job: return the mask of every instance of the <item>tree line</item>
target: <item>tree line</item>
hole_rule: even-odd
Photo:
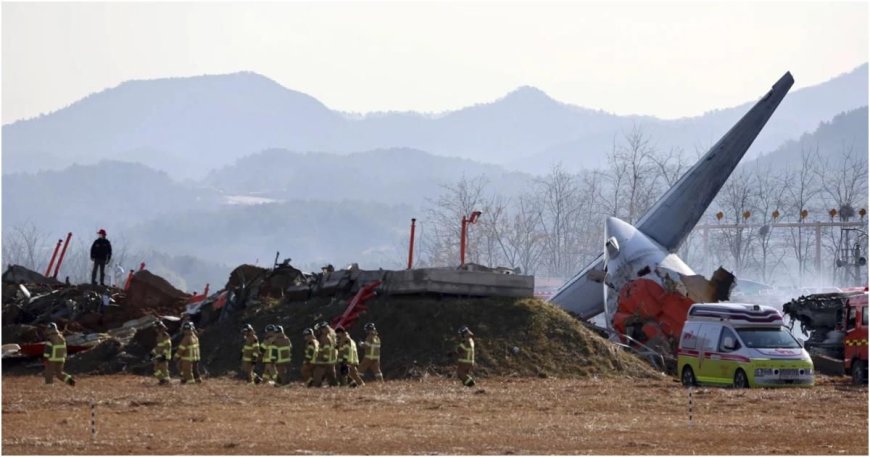
[[[612,215],[634,224],[670,188],[707,149],[697,148],[693,155],[679,149],[659,149],[643,130],[637,127],[613,141],[606,168],[572,174],[558,164],[518,195],[509,197],[491,192],[484,176],[465,177],[443,187],[441,194],[429,200],[418,228],[420,251],[416,266],[458,265],[459,261],[459,226],[462,216],[478,210],[483,212],[477,224],[470,226],[466,261],[492,266],[518,267],[524,274],[567,279],[602,253],[605,218]],[[867,245],[867,218],[859,213],[867,204],[868,169],[866,151],[857,151],[845,144],[836,152],[804,144],[799,162],[784,165],[752,161],[737,167],[699,223],[731,227],[709,230],[705,241],[701,230],[696,227],[678,253],[696,272],[708,275],[720,265],[743,278],[784,286],[829,285],[841,279],[836,265],[846,247],[853,250],[856,243],[865,257]],[[818,272],[815,263],[816,231],[810,224],[815,221],[863,222],[859,231],[849,232],[849,247],[839,227],[825,227],[820,241],[823,253]],[[775,223],[807,224],[799,227],[773,227]]]

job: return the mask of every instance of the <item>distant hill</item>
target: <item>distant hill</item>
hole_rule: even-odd
[[[3,168],[5,173],[63,168],[74,163],[94,163],[102,159],[137,161],[180,178],[200,178],[247,155],[267,149],[344,153],[389,148],[413,148],[441,156],[452,156],[503,165],[509,169],[535,173],[546,172],[554,162],[562,162],[569,169],[601,167],[615,137],[639,124],[660,148],[680,147],[689,151],[710,147],[748,108],[750,102],[691,118],[668,120],[639,116],[620,116],[561,103],[535,88],[522,87],[495,101],[433,116],[416,113],[383,113],[353,116],[334,111],[307,95],[283,87],[269,79],[251,72],[226,75],[132,81],[90,96],[48,115],[3,126]],[[866,64],[821,84],[795,91],[788,96],[750,150],[748,157],[773,149],[785,141],[797,137],[838,113],[868,105],[868,68]],[[758,95],[765,93],[767,87],[757,87]],[[769,77],[772,84],[780,74]]]
[[[815,151],[817,147],[825,163],[840,163],[845,153],[851,149],[852,157],[868,156],[868,106],[847,112],[838,114],[831,121],[822,123],[811,133],[806,133],[796,140],[789,140],[774,150],[758,158],[756,162],[763,165],[770,165],[772,169],[794,166],[800,166],[802,150]]]
[[[280,146],[301,150],[318,149],[328,145],[324,141],[345,121],[341,115],[328,109],[312,97],[287,89],[264,77],[253,73],[238,73],[228,75],[131,81],[89,96],[63,109],[41,117],[3,126],[3,169],[7,172],[62,168],[74,163],[89,163],[104,159],[136,161],[179,177],[203,176],[210,170],[250,153],[271,147]]]
[[[454,184],[462,175],[470,177],[485,176],[492,191],[508,195],[515,194],[533,179],[530,175],[508,171],[496,165],[478,163],[470,160],[435,156],[422,151],[403,148],[393,148],[344,155],[320,153],[302,153],[273,149],[250,155],[236,161],[233,165],[224,167],[209,174],[204,183],[211,188],[219,189],[226,194],[243,194],[282,200],[312,198],[331,201],[356,200],[393,204],[422,205],[427,197],[432,199],[443,191],[442,186]]]
[[[155,218],[130,229],[125,233],[140,246],[154,246],[167,253],[192,255],[199,258],[231,265],[255,262],[258,258],[261,265],[269,265],[273,262],[276,250],[281,252],[281,258],[294,258],[297,265],[315,263],[343,265],[358,261],[365,268],[400,267],[406,255],[407,231],[413,212],[409,207],[355,201],[333,202],[311,199],[256,205],[223,207],[218,210],[192,211],[169,218]]]
[[[197,208],[215,208],[221,203],[221,197],[213,191],[204,190],[195,186],[176,182],[164,172],[156,171],[143,165],[112,161],[102,161],[93,165],[74,165],[60,171],[51,171],[36,173],[16,173],[3,175],[2,184],[2,212],[4,229],[29,222],[44,229],[55,228],[59,232],[86,230],[89,235],[99,227],[113,228],[126,225],[162,215],[182,212]]]

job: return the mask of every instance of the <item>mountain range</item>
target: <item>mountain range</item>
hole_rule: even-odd
[[[84,98],[53,113],[3,126],[3,173],[61,169],[73,164],[91,164],[106,159],[140,163],[182,179],[199,179],[246,156],[269,149],[346,154],[377,149],[410,148],[445,157],[456,157],[504,166],[508,170],[541,174],[560,162],[570,171],[603,166],[616,138],[638,125],[659,148],[706,149],[745,112],[752,101],[689,118],[664,120],[648,116],[623,116],[562,103],[533,87],[521,87],[494,101],[436,115],[394,112],[353,115],[333,110],[309,95],[290,90],[261,75],[245,72],[236,74],[130,81]],[[821,84],[791,92],[751,148],[747,158],[771,150],[843,112],[868,105],[868,68],[867,63]],[[764,94],[767,87],[757,87],[757,93]],[[770,75],[771,83],[781,75]]]
[[[442,114],[399,113],[351,114],[331,110],[312,97],[285,88],[253,72],[228,75],[129,82],[88,97],[54,113],[3,126],[2,230],[31,223],[52,238],[73,230],[79,243],[87,243],[97,227],[107,227],[114,241],[138,254],[146,251],[151,264],[177,284],[224,283],[228,266],[246,262],[270,263],[277,249],[303,268],[316,269],[322,263],[360,262],[364,267],[401,267],[407,242],[408,218],[418,217],[418,236],[426,237],[425,205],[462,177],[484,176],[492,193],[510,196],[527,190],[531,182],[557,162],[570,171],[604,166],[615,139],[639,126],[658,149],[705,150],[749,108],[746,104],[686,119],[662,120],[647,116],[621,116],[559,103],[534,87],[522,87],[498,100]],[[768,163],[775,167],[795,163],[802,149],[818,146],[823,160],[834,164],[846,149],[867,155],[867,64],[827,82],[790,93],[755,143],[743,164]]]

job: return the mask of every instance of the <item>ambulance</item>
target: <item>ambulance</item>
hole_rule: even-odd
[[[778,386],[810,386],[814,384],[813,363],[808,353],[783,324],[783,317],[776,309],[766,306],[732,303],[698,303],[691,306],[682,332],[678,349],[678,370],[682,384],[687,387],[702,384],[732,386],[740,388]]]

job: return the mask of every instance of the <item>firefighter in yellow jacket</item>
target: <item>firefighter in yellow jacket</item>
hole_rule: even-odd
[[[269,323],[265,328],[265,334],[260,346],[261,360],[263,364],[262,379],[266,384],[274,385],[277,378],[277,370],[275,364],[276,359],[275,348],[273,343],[275,336],[275,325]]]
[[[63,371],[64,366],[67,354],[67,348],[65,340],[54,322],[47,325],[47,340],[44,347],[43,360],[44,358],[44,374],[45,384],[52,384],[55,377],[71,386],[75,386],[75,381],[73,377]]]
[[[276,386],[289,384],[289,378],[292,347],[292,343],[285,333],[282,325],[275,325],[275,337],[273,341],[275,356],[275,362],[278,378]]]
[[[166,326],[163,322],[159,321],[154,325],[157,333],[155,347],[152,349],[151,354],[154,366],[154,377],[158,379],[160,385],[166,385],[170,383],[169,362],[172,358],[171,345],[171,337],[167,330]]]
[[[473,334],[467,326],[462,326],[459,330],[459,342],[457,346],[457,375],[460,380],[465,386],[470,387],[474,386],[475,382],[471,374],[474,363],[474,345]]]
[[[333,337],[334,331],[324,321],[315,325],[315,333],[317,331],[319,347],[315,361],[312,386],[316,387],[320,387],[325,377],[329,385],[336,386],[336,379],[335,364],[337,360],[337,353]]]
[[[364,383],[359,374],[357,368],[359,364],[358,351],[355,343],[349,336],[343,327],[336,328],[338,347],[338,361],[340,365],[340,384],[352,387],[364,386]]]
[[[193,371],[194,363],[200,361],[200,352],[199,341],[194,329],[194,324],[191,322],[185,322],[182,326],[183,335],[175,355],[175,358],[179,360],[179,370],[182,376],[181,383],[184,384],[196,381]]]
[[[381,342],[376,328],[374,323],[367,323],[364,328],[367,333],[366,340],[360,343],[360,347],[363,351],[363,358],[360,363],[359,368],[359,372],[361,376],[365,375],[367,371],[371,371],[376,380],[382,382],[384,381],[380,366],[380,362]]]
[[[245,380],[249,383],[258,383],[262,380],[254,373],[254,368],[257,360],[260,355],[260,344],[253,328],[250,324],[246,324],[242,329],[242,334],[244,338],[244,342],[242,348],[242,373]]]
[[[313,329],[309,328],[303,329],[303,334],[306,344],[302,367],[301,368],[301,376],[305,385],[309,387],[313,384],[313,373],[319,349],[319,343],[315,337]]]

